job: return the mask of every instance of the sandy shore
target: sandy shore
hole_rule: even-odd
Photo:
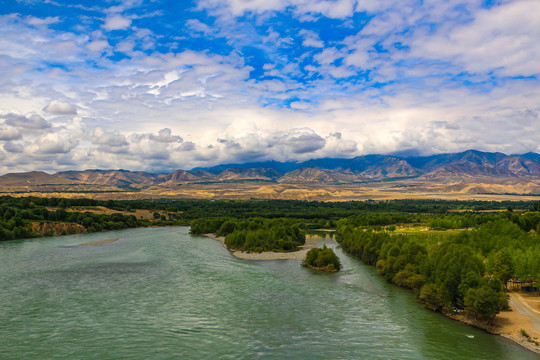
[[[511,296],[510,303],[513,311],[500,313],[495,320],[495,324],[497,325],[501,335],[539,354],[540,354],[540,346],[526,339],[521,333],[522,328],[530,335],[532,341],[540,342],[540,320],[538,308],[539,308],[540,297],[527,294],[517,293],[511,292],[509,295]]]
[[[203,234],[203,235],[219,241],[224,247],[231,251],[232,255],[240,259],[253,260],[304,260],[307,252],[312,248],[319,246],[324,239],[318,236],[306,236],[306,244],[300,247],[300,250],[291,252],[266,252],[256,253],[233,250],[228,248],[225,244],[225,237],[217,236],[214,234]]]
[[[482,322],[462,314],[444,314],[448,317],[468,325],[477,327],[485,330],[490,333],[502,336],[536,353],[540,354],[540,346],[526,339],[521,333],[522,328],[530,335],[532,341],[536,341],[540,342],[540,331],[537,330],[540,319],[531,311],[537,312],[539,315],[540,312],[533,309],[533,306],[538,307],[540,300],[539,296],[519,295],[515,293],[510,293],[510,305],[513,311],[504,311],[497,315],[492,325],[487,325],[483,320]],[[528,311],[524,312],[522,307],[529,307]],[[526,305],[519,305],[524,303]]]

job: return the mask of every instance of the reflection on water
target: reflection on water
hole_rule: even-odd
[[[207,359],[211,358],[240,359],[266,358],[283,359],[535,359],[535,355],[503,339],[452,321],[425,309],[415,302],[412,292],[387,284],[375,271],[343,253],[333,239],[333,232],[316,233],[325,237],[323,242],[335,248],[344,266],[342,272],[334,274],[320,273],[301,267],[299,261],[289,260],[259,262],[236,259],[215,240],[190,236],[186,227],[141,229],[20,241],[0,244],[0,303],[0,352],[2,359],[181,359]],[[95,246],[71,246],[113,238],[121,240]]]

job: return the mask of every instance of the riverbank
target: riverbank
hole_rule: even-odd
[[[540,354],[540,346],[533,343],[539,341],[540,337],[540,333],[538,323],[540,319],[534,319],[535,315],[529,312],[526,316],[520,312],[519,306],[520,302],[519,295],[515,293],[510,293],[510,306],[513,311],[504,311],[498,314],[491,325],[484,321],[472,318],[464,314],[444,313],[444,315],[452,319],[467,325],[477,327],[495,335],[499,335],[520,345],[535,353]],[[530,340],[521,334],[523,329],[530,336]],[[537,297],[531,301],[540,301],[540,297]],[[531,308],[532,311],[537,311]]]
[[[482,329],[491,334],[499,335],[535,353],[540,354],[540,347],[529,341],[520,333],[523,328],[530,335],[531,341],[539,341],[540,337],[540,332],[535,329],[531,319],[527,316],[520,314],[515,310],[517,298],[514,294],[510,294],[511,298],[510,304],[513,311],[505,311],[498,314],[491,325],[463,314],[451,313],[441,313],[447,317],[467,325],[476,327]],[[204,234],[202,235],[218,241],[237,258],[247,260],[256,260],[260,261],[269,260],[304,260],[307,253],[311,248],[320,246],[323,239],[318,236],[306,236],[306,244],[302,246],[300,250],[292,252],[271,252],[253,253],[234,250],[227,247],[225,243],[225,237],[214,234]],[[540,303],[540,296],[538,300]]]
[[[308,251],[313,248],[319,246],[323,239],[319,236],[306,236],[306,242],[298,251],[286,252],[265,252],[257,253],[240,251],[228,248],[225,243],[225,237],[209,233],[202,235],[218,241],[227,249],[231,252],[232,255],[240,259],[249,260],[262,260],[260,261],[269,260],[304,260]]]

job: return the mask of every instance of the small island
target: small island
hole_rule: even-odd
[[[323,248],[314,248],[308,251],[305,259],[301,265],[315,270],[321,271],[332,272],[339,272],[342,266],[340,261],[338,257],[331,248],[329,248],[324,245]]]

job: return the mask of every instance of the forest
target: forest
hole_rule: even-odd
[[[528,213],[519,215],[512,213],[504,213],[493,219],[487,217],[474,227],[452,232],[429,231],[413,233],[399,233],[399,229],[394,231],[378,230],[368,227],[359,227],[345,219],[338,224],[338,241],[344,250],[367,264],[376,266],[378,272],[389,281],[399,286],[415,290],[419,301],[429,308],[446,312],[463,309],[472,314],[488,321],[492,320],[498,312],[508,307],[505,291],[507,282],[511,279],[516,279],[534,288],[536,279],[540,277],[540,238],[535,231],[540,217],[538,213]],[[440,221],[454,218],[442,217]],[[470,214],[464,217],[472,219]]]
[[[224,218],[211,219],[203,218],[194,220],[191,224],[191,234],[197,234],[214,233],[219,236],[225,236],[225,243],[229,249],[254,252],[273,251],[290,251],[297,250],[299,246],[305,244],[305,223],[301,223],[297,220],[284,218],[266,219],[260,217],[244,219]]]

